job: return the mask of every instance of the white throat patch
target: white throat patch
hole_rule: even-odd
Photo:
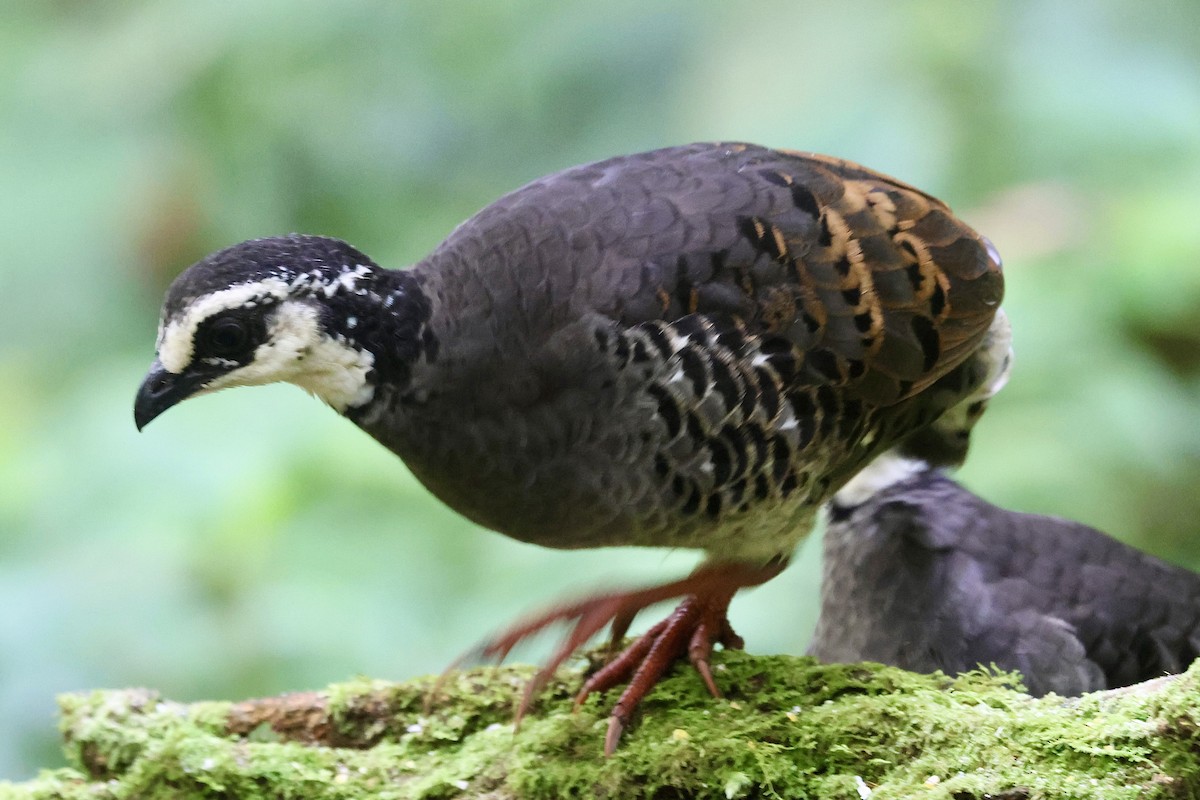
[[[235,386],[258,385],[281,381],[295,384],[322,400],[340,413],[369,401],[374,396],[374,386],[366,379],[375,361],[371,352],[356,348],[343,339],[329,336],[320,327],[317,306],[299,299],[284,299],[272,313],[265,342],[258,347],[251,362],[221,375],[195,394],[204,394]],[[198,301],[178,320],[165,327],[160,337],[159,360],[171,372],[180,372],[189,365],[194,351],[192,339],[200,323],[211,314],[262,295],[286,297],[288,285],[282,281],[269,280],[223,290]],[[275,294],[276,282],[282,293]]]

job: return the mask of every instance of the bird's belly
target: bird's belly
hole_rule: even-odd
[[[404,460],[422,484],[450,507],[477,523],[519,540],[562,549],[614,546],[695,547],[723,557],[762,560],[788,553],[810,530],[818,499],[812,492],[798,491],[787,497],[754,498],[751,493],[738,507],[689,498],[674,476],[654,467],[663,445],[662,421],[646,406],[630,400],[619,404],[597,403],[597,415],[579,415],[577,403],[564,403],[573,411],[564,413],[555,404],[469,419],[440,420],[414,414],[401,425],[389,422],[386,436],[362,426]]]
[[[619,330],[610,323],[583,320],[556,333],[545,345],[523,355],[440,364],[440,378],[424,381],[435,389],[418,399],[382,396],[355,421],[403,459],[425,485],[452,508],[476,522],[518,539],[553,547],[646,546],[701,548],[721,557],[755,559],[788,554],[807,533],[818,505],[903,429],[895,423],[884,436],[884,416],[826,385],[784,380],[760,347],[761,340],[738,329],[695,317],[675,323],[654,322]],[[492,393],[477,392],[479,386],[496,387]]]

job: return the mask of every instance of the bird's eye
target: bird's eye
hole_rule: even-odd
[[[209,351],[218,356],[229,356],[237,354],[245,348],[249,339],[249,332],[245,324],[237,319],[229,318],[216,320],[205,333],[205,342]]]

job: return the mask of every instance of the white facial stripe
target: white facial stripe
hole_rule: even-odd
[[[366,379],[373,365],[373,355],[327,335],[320,329],[317,307],[297,299],[282,302],[274,314],[266,342],[258,347],[250,363],[218,377],[198,393],[208,393],[232,386],[255,385],[284,381],[294,383],[341,412],[370,401],[375,389]]]
[[[199,298],[190,305],[181,316],[164,324],[160,329],[157,345],[158,356],[161,364],[169,372],[179,374],[191,363],[194,353],[194,337],[200,324],[214,314],[227,309],[243,306],[257,297],[270,297],[281,299],[288,295],[289,283],[277,278],[268,278],[256,282],[236,285]]]

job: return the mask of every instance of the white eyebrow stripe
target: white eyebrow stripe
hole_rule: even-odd
[[[185,309],[182,314],[160,326],[157,347],[159,361],[168,372],[177,374],[183,372],[193,359],[195,334],[201,322],[218,312],[247,305],[257,297],[285,298],[289,292],[289,284],[280,278],[266,278],[252,283],[238,284],[198,298]]]

